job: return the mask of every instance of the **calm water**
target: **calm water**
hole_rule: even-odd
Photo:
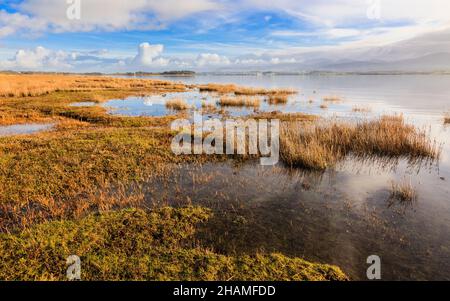
[[[0,137],[3,136],[8,136],[26,134],[30,134],[50,129],[55,125],[53,124],[38,124],[30,123],[28,124],[21,124],[6,126],[0,126]]]
[[[374,162],[362,162],[349,158],[334,169],[319,174],[290,170],[280,165],[276,167],[262,167],[255,163],[236,167],[230,163],[201,166],[182,166],[170,181],[149,184],[148,200],[165,199],[169,201],[189,201],[208,204],[220,213],[211,223],[210,227],[222,226],[212,239],[206,235],[202,239],[214,244],[217,250],[227,253],[237,250],[252,252],[259,250],[279,251],[317,261],[337,264],[354,279],[365,279],[366,258],[374,253],[382,258],[382,279],[423,279],[450,280],[450,127],[443,126],[443,114],[450,110],[450,76],[293,76],[255,77],[247,76],[200,76],[189,78],[161,78],[189,83],[235,83],[240,85],[271,88],[282,87],[295,88],[301,92],[286,105],[274,109],[291,112],[296,111],[348,118],[356,118],[387,113],[403,113],[408,122],[420,127],[427,127],[443,148],[442,155],[439,165],[423,166],[409,166],[401,160],[386,167]],[[409,206],[388,203],[391,182],[404,180],[412,182],[419,194],[419,201]],[[124,106],[122,114],[142,115],[143,99],[116,100]],[[319,108],[324,96],[336,95],[343,99],[342,103],[331,104],[326,111]],[[163,97],[149,107],[158,105],[159,115],[166,115]],[[356,113],[351,111],[354,106],[370,107],[370,112]],[[198,105],[202,97],[211,97],[192,92],[198,96],[186,100]],[[151,107],[146,113],[152,115],[156,109]],[[274,108],[263,106],[261,110],[273,110]]]

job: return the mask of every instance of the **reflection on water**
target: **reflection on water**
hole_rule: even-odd
[[[366,258],[373,254],[381,256],[383,279],[423,279],[450,280],[450,209],[450,126],[443,126],[443,114],[450,110],[450,76],[406,75],[402,76],[277,76],[273,77],[231,76],[199,76],[181,79],[186,83],[234,83],[239,85],[272,88],[294,88],[300,91],[286,106],[275,108],[263,103],[261,110],[310,113],[330,116],[335,115],[347,118],[384,114],[402,113],[408,122],[420,127],[428,127],[432,136],[443,146],[439,166],[432,165],[419,168],[401,160],[396,164],[384,166],[371,162],[362,162],[348,157],[334,169],[319,174],[301,171],[293,171],[280,167],[262,167],[253,163],[234,168],[231,164],[212,164],[201,167],[185,166],[170,179],[161,179],[146,186],[148,202],[166,201],[174,204],[190,202],[210,206],[216,213],[199,239],[213,245],[220,252],[232,252],[278,251],[312,260],[337,264],[354,279],[364,279],[367,266]],[[418,193],[418,201],[410,206],[389,202],[391,182],[411,181]],[[150,101],[148,115],[166,115],[165,99],[179,96],[199,108],[202,101],[215,102],[214,94],[204,95],[197,92],[195,96],[171,95]],[[142,115],[143,99],[113,101],[115,113]],[[334,95],[343,98],[343,102],[329,105],[327,110],[320,109],[323,97]],[[370,112],[351,112],[355,106],[370,107]],[[236,110],[232,114],[249,114],[248,109]]]
[[[392,205],[388,202],[390,194],[389,182],[399,174],[419,171],[401,162],[395,169],[373,165],[360,166],[350,158],[346,164],[323,173],[292,170],[280,166],[264,167],[256,163],[249,163],[236,167],[229,163],[212,163],[204,165],[183,165],[168,178],[150,181],[143,187],[148,203],[177,205],[194,204],[204,205],[213,209],[214,216],[204,228],[198,238],[209,246],[213,246],[216,251],[225,253],[242,252],[253,253],[259,251],[271,252],[276,251],[316,261],[337,264],[354,279],[364,279],[367,267],[366,260],[369,255],[375,254],[381,257],[383,265],[383,279],[450,279],[447,273],[450,267],[450,205],[448,201],[448,184],[434,176],[417,186],[420,198],[413,206]],[[436,173],[431,168],[424,168],[418,174]]]
[[[8,136],[26,134],[30,134],[50,129],[55,125],[53,124],[34,124],[31,123],[27,124],[19,124],[7,126],[0,126],[0,136]]]

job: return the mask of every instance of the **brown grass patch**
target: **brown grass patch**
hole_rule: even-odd
[[[289,94],[285,94],[277,93],[276,94],[270,95],[268,99],[269,104],[274,105],[285,104],[288,102],[289,98]]]
[[[186,110],[190,108],[190,106],[182,99],[171,99],[166,102],[166,108],[174,110]]]
[[[320,105],[320,108],[323,109],[328,109],[328,105],[324,103]]]
[[[232,97],[224,96],[223,98],[222,96],[218,102],[219,105],[224,106],[246,107],[259,107],[260,105],[260,99],[255,97]]]
[[[418,195],[417,191],[410,182],[402,181],[404,182],[398,183],[393,182],[392,185],[390,198],[390,202],[397,201],[404,204],[409,204],[414,202],[418,200]]]
[[[366,113],[371,112],[371,108],[367,106],[355,106],[352,108],[352,112]]]
[[[291,89],[282,89],[284,88],[276,89],[253,88],[247,87],[243,87],[232,84],[215,84],[211,83],[213,84],[201,85],[199,87],[200,92],[215,92],[221,94],[232,94],[244,96],[267,95],[283,94],[288,95],[296,94],[298,91]]]
[[[343,100],[338,96],[327,96],[323,98],[323,101],[328,102],[339,102]]]
[[[285,163],[293,167],[297,166],[312,169],[323,169],[334,166],[338,161],[351,154],[364,158],[381,157],[396,158],[405,157],[411,162],[426,158],[435,160],[439,158],[440,150],[436,143],[431,140],[425,130],[419,130],[410,125],[406,124],[402,116],[383,116],[376,120],[360,122],[355,124],[332,121],[324,124],[307,125],[295,123],[286,123],[282,125],[280,144],[280,156]]]
[[[67,91],[71,92],[78,91],[86,91],[90,92],[94,91],[119,89],[151,91],[166,90],[186,90],[185,85],[166,81],[142,79],[123,79],[110,77],[92,76],[45,74],[21,75],[0,74],[0,97],[34,97],[60,91]]]
[[[447,113],[444,117],[444,124],[450,124],[450,113]]]

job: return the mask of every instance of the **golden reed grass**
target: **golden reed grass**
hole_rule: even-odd
[[[190,108],[190,106],[182,99],[170,99],[165,104],[168,109],[177,110],[186,110]]]
[[[404,181],[399,183],[392,182],[390,200],[390,202],[395,201],[397,201],[401,203],[411,203],[417,201],[418,197],[418,195],[417,191],[413,186],[411,182]]]
[[[371,111],[371,108],[367,106],[355,106],[352,108],[352,112],[367,113]]]
[[[232,84],[211,84],[203,85],[199,86],[199,90],[202,92],[215,92],[221,94],[232,94],[244,96],[266,95],[283,94],[289,95],[298,93],[293,89],[282,89],[284,88],[276,89],[252,88],[247,87],[243,87]]]
[[[309,125],[294,123],[284,123],[281,128],[280,149],[280,157],[288,166],[322,170],[335,165],[338,161],[351,154],[360,157],[373,157],[377,156],[395,158],[405,157],[412,161],[422,158],[439,159],[440,149],[435,141],[431,141],[426,131],[417,129],[410,125],[406,124],[402,116],[382,116],[375,120],[352,123],[348,123],[332,121],[326,123]]]
[[[242,96],[236,97],[224,96],[223,98],[222,96],[218,102],[219,105],[224,106],[249,107],[259,107],[260,105],[260,99],[255,97],[246,97]]]
[[[327,96],[323,98],[323,101],[328,102],[339,102],[343,100],[338,96]]]
[[[38,96],[60,91],[70,91],[68,92],[83,91],[110,90],[116,89],[143,90],[147,89],[158,90],[158,86],[166,88],[170,86],[176,89],[185,89],[185,85],[181,84],[157,80],[137,79],[125,79],[109,77],[95,76],[68,75],[46,74],[20,75],[0,74],[0,97],[29,97]]]
[[[450,124],[450,113],[447,113],[444,117],[444,124]]]
[[[282,104],[286,104],[288,102],[289,98],[289,94],[279,93],[275,93],[277,94],[270,95],[268,98],[268,100],[269,104],[276,105]]]

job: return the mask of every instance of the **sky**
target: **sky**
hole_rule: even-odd
[[[352,53],[357,50],[390,45],[450,28],[450,0],[313,0],[149,0],[0,0],[0,70],[29,70],[83,72],[105,72],[187,70],[203,71],[242,68],[251,69],[261,65],[269,69],[281,64],[294,64],[315,58],[314,54],[331,57],[336,53]]]

